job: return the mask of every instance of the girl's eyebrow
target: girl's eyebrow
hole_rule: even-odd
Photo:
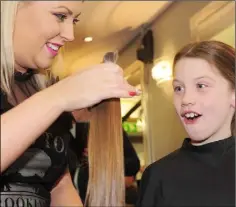
[[[173,82],[181,82],[181,81],[175,78],[174,80],[173,78]]]
[[[206,79],[210,79],[211,81],[216,82],[215,80],[208,76],[202,76],[194,78],[194,80],[198,80],[206,78]],[[183,82],[177,79],[174,79],[173,82]]]
[[[217,82],[215,80],[208,76],[202,76],[195,78],[195,80],[204,79],[204,78],[209,79],[214,82]]]

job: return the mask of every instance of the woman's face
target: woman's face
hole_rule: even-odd
[[[57,55],[59,50],[66,42],[74,40],[74,27],[78,20],[82,4],[82,1],[37,1],[23,2],[23,1],[19,3],[15,21],[13,38],[15,61],[16,69],[24,72],[27,68],[36,69],[48,69],[52,64],[53,60]]]
[[[173,85],[174,91],[174,102],[176,110],[188,134],[193,141],[200,144],[210,138],[212,141],[224,138],[231,135],[230,127],[233,114],[235,110],[235,91],[231,87],[227,80],[219,73],[218,69],[211,65],[207,61],[197,58],[183,58],[176,63]]]

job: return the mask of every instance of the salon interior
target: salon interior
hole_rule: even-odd
[[[119,56],[117,62],[123,69],[126,80],[131,84],[142,90],[142,96],[121,100],[121,109],[123,129],[127,132],[128,137],[134,148],[140,160],[140,170],[135,179],[140,180],[142,173],[146,166],[163,157],[181,146],[183,139],[187,136],[176,115],[172,101],[172,60],[176,52],[184,45],[192,41],[213,39],[222,41],[235,47],[235,1],[85,1],[80,18],[80,22],[76,27],[75,31],[76,41],[72,44],[68,44],[65,49],[65,65],[66,71],[60,72],[61,77],[65,76],[89,65],[100,63],[107,52],[118,51]]]

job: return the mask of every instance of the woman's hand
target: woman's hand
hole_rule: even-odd
[[[118,65],[111,63],[106,63],[97,65],[76,73],[66,78],[54,85],[50,87],[51,89],[52,98],[55,98],[55,100],[61,102],[62,110],[67,111],[71,111],[88,107],[92,106],[100,102],[105,99],[114,98],[124,98],[131,97],[135,95],[139,95],[136,89],[132,86],[127,83],[123,76],[123,71]]]

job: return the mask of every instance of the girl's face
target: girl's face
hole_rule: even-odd
[[[230,86],[227,80],[220,74],[219,70],[205,60],[197,58],[183,58],[178,61],[175,67],[174,80],[173,79],[174,97],[174,103],[177,113],[181,120],[189,136],[196,145],[218,140],[231,136],[231,131],[230,127],[232,118],[235,110],[235,91]]]
[[[81,8],[82,1],[32,1],[28,2],[20,2],[17,12],[15,21],[13,39],[16,70],[23,71],[28,68],[35,69],[44,69],[49,68],[52,64],[53,59],[57,56],[59,50],[66,42],[74,40],[74,25],[77,23]]]

